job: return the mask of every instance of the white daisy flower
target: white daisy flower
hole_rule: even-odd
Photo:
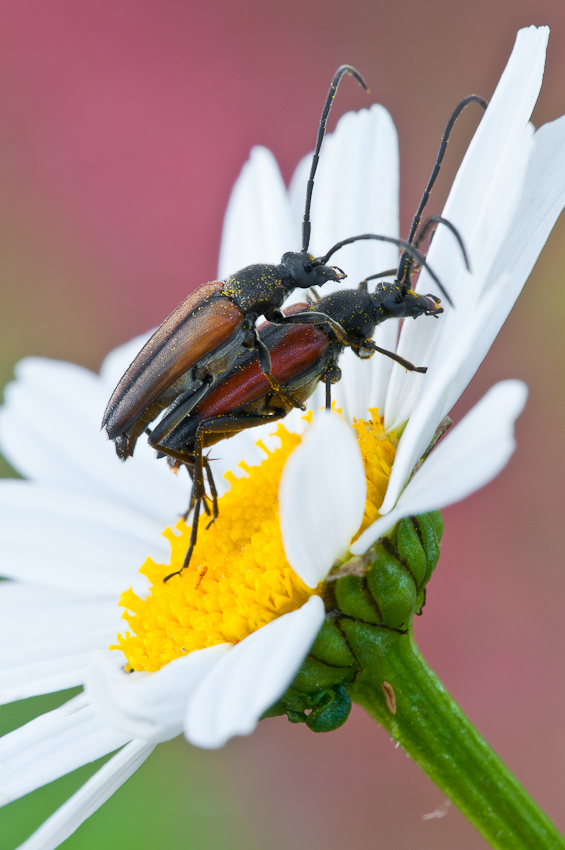
[[[512,426],[525,401],[525,386],[514,381],[497,385],[445,439],[405,485],[441,421],[477,369],[523,285],[565,201],[565,119],[533,131],[528,121],[540,88],[548,30],[532,28],[520,31],[512,56],[455,180],[444,214],[463,235],[474,271],[468,274],[451,233],[438,231],[429,254],[430,263],[448,287],[456,306],[435,322],[425,318],[403,325],[397,346],[398,326],[390,320],[377,329],[377,343],[429,368],[426,375],[409,375],[378,354],[363,364],[347,351],[341,361],[343,376],[334,397],[350,422],[380,409],[371,426],[393,453],[375,516],[368,507],[372,487],[354,431],[333,413],[319,416],[286,467],[280,490],[280,528],[275,511],[282,466],[306,427],[297,412],[287,417],[288,431],[272,436],[268,428],[243,433],[216,447],[215,476],[224,496],[219,522],[201,537],[188,573],[164,585],[161,579],[186,552],[186,529],[180,524],[164,538],[160,532],[185,505],[189,486],[140,442],[134,460],[122,465],[99,431],[100,416],[115,384],[141,345],[139,338],[108,355],[99,377],[71,364],[29,359],[19,364],[0,419],[0,441],[5,456],[28,481],[4,481],[0,485],[2,574],[11,581],[0,583],[0,700],[6,702],[85,684],[85,693],[5,736],[0,743],[0,802],[7,803],[104,754],[119,751],[22,846],[47,850],[60,844],[133,773],[156,744],[184,732],[189,741],[204,747],[221,746],[231,735],[248,733],[291,683],[324,620],[324,605],[316,590],[363,522],[364,532],[349,549],[361,553],[401,517],[448,505],[486,483],[505,465],[513,449]],[[398,235],[398,153],[395,129],[386,110],[376,106],[344,117],[325,144],[314,193],[312,249],[321,253],[341,238],[365,231]],[[234,189],[226,217],[220,262],[220,276],[252,262],[278,261],[283,252],[298,248],[306,168],[301,163],[287,193],[271,153],[255,148]],[[341,259],[352,283],[395,264],[398,252],[391,245],[365,243],[346,248]],[[118,603],[122,591],[132,632],[127,633]],[[420,275],[419,290],[433,289],[426,272]]]

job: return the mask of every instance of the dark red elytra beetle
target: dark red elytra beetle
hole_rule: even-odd
[[[172,406],[185,415],[207,394],[218,378],[230,370],[242,348],[255,349],[259,366],[272,388],[292,406],[300,406],[300,402],[276,380],[271,368],[270,355],[255,327],[258,317],[263,314],[270,322],[283,324],[289,320],[279,311],[285,299],[296,288],[306,289],[346,277],[339,268],[326,265],[329,258],[344,245],[360,240],[372,239],[398,244],[413,264],[425,265],[425,259],[411,242],[374,234],[355,236],[338,243],[323,257],[315,258],[308,253],[310,234],[310,207],[316,169],[330,109],[340,81],[345,74],[350,74],[367,90],[366,82],[354,68],[345,64],[337,70],[330,87],[320,122],[306,195],[306,203],[302,231],[302,251],[285,253],[279,265],[256,264],[246,267],[224,280],[207,283],[186,298],[156,331],[131,364],[114,391],[107,406],[102,423],[116,447],[117,454],[124,460],[132,455],[138,438],[163,410]],[[398,297],[405,298],[410,287],[409,272]],[[430,273],[444,292],[440,282],[430,269]]]
[[[208,459],[203,454],[204,449],[243,430],[284,418],[295,405],[287,400],[290,394],[294,403],[302,404],[311,396],[321,380],[326,384],[326,408],[331,408],[331,385],[340,380],[339,356],[347,345],[361,358],[370,358],[376,351],[386,355],[410,370],[425,373],[426,367],[417,367],[396,354],[378,347],[372,339],[376,326],[392,316],[387,306],[394,302],[395,284],[382,282],[371,295],[368,291],[367,282],[363,280],[358,289],[335,292],[315,302],[294,305],[285,310],[286,324],[266,323],[257,328],[261,341],[269,350],[272,372],[277,385],[286,392],[276,389],[261,369],[255,351],[241,352],[230,370],[222,376],[192,408],[188,417],[179,406],[169,411],[149,436],[149,443],[174,464],[187,466],[194,481],[190,509],[194,506],[190,544],[180,572],[189,564],[197,539],[199,516],[203,503],[207,509],[204,479],[205,469],[213,504],[213,519],[218,515],[217,494]],[[442,311],[434,297],[418,295],[411,291],[403,300],[403,318],[437,314]]]

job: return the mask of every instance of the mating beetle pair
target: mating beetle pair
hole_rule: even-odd
[[[218,514],[217,494],[208,459],[203,454],[204,449],[243,430],[284,418],[294,406],[300,406],[311,397],[320,380],[326,383],[326,407],[331,408],[331,385],[340,380],[339,358],[345,347],[350,347],[361,358],[369,358],[377,351],[386,354],[407,368],[424,373],[426,367],[415,367],[394,353],[379,348],[372,339],[376,326],[390,316],[383,303],[392,296],[386,283],[371,296],[364,280],[358,289],[335,292],[315,302],[296,304],[282,312],[289,324],[265,323],[258,328],[259,341],[269,350],[272,375],[285,392],[274,390],[271,380],[262,370],[254,351],[240,352],[231,370],[219,378],[191,410],[189,415],[178,415],[179,408],[174,408],[166,414],[149,436],[149,443],[178,464],[187,465],[194,482],[191,503],[194,507],[190,543],[182,569],[188,565],[196,543],[200,510],[206,499],[204,476],[205,469],[212,497],[214,520]],[[441,310],[433,299],[411,293],[402,302],[404,316],[435,315]]]
[[[174,463],[184,463],[192,473],[194,483],[191,503],[195,504],[191,545],[183,566],[187,566],[196,538],[200,507],[205,496],[202,470],[206,468],[217,516],[217,505],[212,475],[202,449],[240,430],[283,416],[293,407],[299,407],[311,395],[320,379],[326,380],[328,400],[331,382],[339,379],[337,360],[344,346],[350,346],[362,358],[380,350],[411,370],[425,372],[425,367],[415,367],[395,354],[378,348],[371,339],[376,325],[387,318],[438,314],[443,311],[436,296],[417,296],[411,289],[411,273],[424,265],[449,301],[449,297],[418,249],[432,226],[443,222],[454,233],[464,253],[463,243],[454,226],[440,217],[429,218],[417,235],[423,209],[435,181],[455,118],[467,103],[481,100],[473,96],[460,103],[445,131],[436,164],[418,210],[407,242],[378,234],[361,234],[339,242],[323,257],[315,258],[308,253],[310,234],[310,207],[315,173],[331,105],[343,74],[352,74],[366,90],[362,76],[350,66],[341,66],[334,76],[322,115],[307,189],[301,253],[285,253],[279,265],[252,265],[223,280],[205,284],[183,301],[154,334],[122,377],[108,404],[102,423],[122,460],[132,455],[137,439],[146,430],[150,444]],[[380,283],[374,295],[369,295],[366,280],[358,290],[344,290],[312,304],[281,311],[284,300],[296,288],[307,289],[346,277],[339,268],[326,265],[332,255],[344,245],[369,238],[396,244],[403,250],[395,283]],[[254,324],[262,313],[271,324],[257,330]],[[149,427],[164,409],[166,415],[152,432]],[[371,276],[367,281],[397,273],[394,269]]]

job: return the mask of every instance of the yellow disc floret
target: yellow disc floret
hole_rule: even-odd
[[[232,489],[220,499],[220,513],[216,522],[206,529],[206,517],[201,517],[198,540],[189,567],[164,583],[165,576],[180,569],[189,544],[190,528],[181,520],[163,534],[171,543],[171,562],[163,566],[148,558],[141,570],[152,585],[150,594],[143,600],[130,589],[121,596],[120,603],[126,610],[124,616],[132,631],[118,637],[118,644],[112,647],[124,651],[131,669],[154,672],[170,661],[194,650],[225,643],[234,644],[277,617],[299,608],[317,591],[306,586],[288,564],[283,548],[278,515],[278,490],[285,461],[302,439],[279,425],[280,448],[271,452],[259,443],[268,455],[259,467],[240,466],[247,476],[242,478],[227,474]],[[361,421],[355,424],[367,476],[367,501],[360,533],[376,519],[385,494],[397,440],[385,433],[377,410],[371,410],[372,421]]]
[[[378,409],[370,409],[371,418],[368,422],[362,419],[354,423],[353,427],[357,435],[364,463],[367,486],[367,498],[363,520],[354,540],[379,517],[379,511],[384,499],[399,439],[393,434],[386,432],[380,418]]]

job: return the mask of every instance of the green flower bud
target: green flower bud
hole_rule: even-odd
[[[317,702],[306,719],[307,726],[314,732],[325,732],[332,731],[345,723],[349,715],[352,703],[348,693],[343,686],[337,685],[333,689],[320,692]]]
[[[350,711],[351,703],[347,690],[358,674],[376,666],[401,634],[406,634],[414,614],[420,614],[425,603],[425,589],[439,558],[443,521],[439,510],[429,514],[403,519],[386,538],[372,547],[364,556],[345,563],[333,581],[329,578],[325,585],[326,619],[308,655],[287,692],[263,717],[286,714],[290,722],[304,722],[315,732],[331,731],[344,723]]]

